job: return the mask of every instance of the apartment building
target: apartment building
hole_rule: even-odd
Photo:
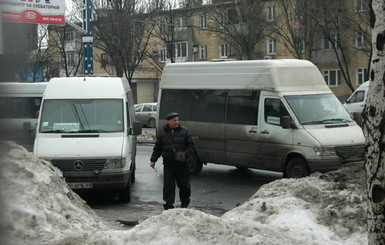
[[[141,16],[141,24],[147,27],[141,34],[150,38],[146,49],[141,51],[141,58],[131,81],[132,86],[137,95],[137,103],[157,101],[157,93],[162,70],[167,63],[176,62],[191,62],[224,60],[297,58],[310,60],[318,67],[332,91],[343,101],[357,87],[368,79],[368,66],[370,58],[370,33],[367,0],[359,0],[329,1],[328,5],[320,5],[319,1],[309,1],[291,0],[287,1],[271,0],[251,1],[211,0],[204,3],[200,1],[191,1],[182,8],[154,11]],[[101,75],[115,74],[111,66],[107,72],[108,55],[94,48],[94,75]],[[67,60],[73,60],[70,53]],[[75,62],[82,57],[74,58]],[[324,13],[321,9],[327,9]]]
[[[366,0],[347,0],[337,5],[330,6],[328,12],[318,11],[322,6],[315,4],[310,8],[302,5],[304,1],[279,1],[275,0],[255,1],[245,1],[245,4],[259,2],[259,4],[248,8],[259,9],[259,13],[254,12],[249,13],[247,7],[227,0],[212,0],[210,5],[195,6],[191,8],[175,9],[171,11],[158,12],[158,21],[174,27],[173,32],[167,32],[168,38],[160,38],[159,35],[154,34],[148,48],[152,60],[157,59],[158,71],[164,65],[170,62],[181,62],[212,61],[224,59],[267,59],[292,58],[307,59],[315,63],[324,76],[326,82],[334,93],[342,100],[351,94],[352,90],[368,79],[368,69],[370,50],[370,34],[367,4]],[[252,54],[247,56],[242,50],[241,40],[236,37],[244,38],[246,44],[255,44],[248,52]],[[142,68],[151,69],[149,62],[143,61],[143,65],[138,70]],[[326,14],[329,19],[324,23],[313,21],[325,19]],[[247,40],[244,34],[257,36]],[[247,22],[246,18],[256,18],[251,21]],[[250,17],[253,13],[261,17]],[[306,12],[307,8],[316,13]],[[164,25],[158,29],[166,29]],[[231,30],[236,34],[232,37]]]

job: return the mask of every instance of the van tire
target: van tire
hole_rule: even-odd
[[[125,188],[118,192],[119,200],[119,201],[123,203],[127,203],[131,201],[131,180],[128,180],[127,184]]]
[[[152,117],[149,121],[149,125],[151,128],[155,128],[156,126],[156,120],[153,118]]]
[[[289,178],[300,178],[308,176],[310,173],[309,167],[304,159],[300,157],[295,157],[290,160],[289,161],[287,165],[285,170],[284,177]]]
[[[203,167],[203,162],[201,161],[196,157],[189,157],[188,159],[187,157],[187,162],[189,165],[191,175],[192,174],[199,174],[201,171]]]

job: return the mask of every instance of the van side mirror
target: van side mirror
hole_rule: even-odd
[[[283,129],[290,129],[291,127],[291,117],[289,116],[282,116],[281,121],[281,125]]]
[[[135,121],[134,123],[133,121],[132,130],[132,134],[135,135],[141,135],[142,133],[142,125],[140,121]]]

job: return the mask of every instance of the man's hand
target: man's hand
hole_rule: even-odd
[[[150,162],[150,165],[153,169],[155,166],[155,162]]]

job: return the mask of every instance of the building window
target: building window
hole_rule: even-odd
[[[207,27],[207,19],[205,15],[201,15],[200,18],[200,28],[202,29],[206,29]]]
[[[166,62],[167,56],[167,52],[166,48],[162,48],[164,49],[160,49],[159,52],[159,62]]]
[[[366,68],[357,68],[357,85],[360,85],[364,83],[364,82],[369,80],[368,75],[368,69]]]
[[[220,58],[227,58],[228,56],[228,47],[227,43],[223,43],[221,44],[220,45]]]
[[[338,35],[336,34],[331,34],[328,36],[323,36],[322,41],[322,48],[325,49],[330,49],[336,47],[338,47]]]
[[[324,78],[326,82],[329,87],[337,87],[341,85],[341,74],[340,70],[334,69],[336,70],[324,70],[323,72]]]
[[[185,41],[181,42],[177,42],[175,45],[175,57],[178,58],[187,58],[187,42]]]
[[[365,0],[356,0],[356,8],[357,12],[365,11],[367,8],[367,1]]]
[[[62,59],[61,66],[63,68],[65,68],[65,62],[67,63],[67,67],[75,67],[76,63],[76,56],[75,52],[66,52],[66,59],[65,61],[63,57]]]
[[[300,53],[303,53],[301,54],[305,53],[305,42],[302,38],[298,38],[296,41],[296,47]]]
[[[227,16],[227,12],[222,12],[219,17],[219,25],[220,29],[223,29],[226,25],[228,21],[226,20],[228,20]]]
[[[267,21],[274,21],[275,17],[275,6],[268,6],[267,9]]]
[[[186,22],[186,18],[182,17],[184,18],[177,18],[176,21],[175,25],[177,29],[181,29],[186,27],[187,26]]]
[[[268,39],[267,42],[267,54],[276,54],[276,40],[271,38],[272,39]]]
[[[199,48],[199,57],[202,61],[203,60],[207,59],[207,45],[200,45]]]
[[[68,40],[69,41],[74,39],[74,33],[71,31],[67,32],[65,32],[65,40]]]
[[[162,21],[160,21],[158,25],[159,30],[159,34],[165,34],[166,32],[166,24]]]
[[[365,47],[365,43],[364,36],[363,37],[362,33],[357,32],[356,35],[356,48],[361,49]]]
[[[135,54],[135,64],[138,65],[139,65],[143,63],[143,53],[141,51],[137,51]]]

